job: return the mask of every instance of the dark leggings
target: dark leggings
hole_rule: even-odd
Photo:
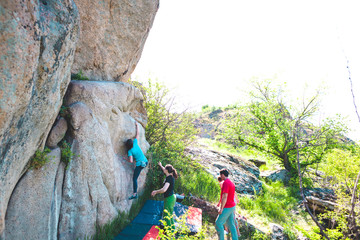
[[[137,180],[141,171],[142,171],[142,169],[146,168],[141,166],[136,166],[135,171],[134,169],[133,182],[133,193],[137,193],[137,186],[138,188]]]

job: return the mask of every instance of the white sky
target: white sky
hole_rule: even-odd
[[[325,117],[337,113],[350,118],[352,128],[360,129],[352,99],[345,57],[348,57],[357,105],[360,110],[360,1],[340,0],[336,1],[308,0],[297,1],[285,0],[260,0],[160,0],[160,6],[140,60],[132,76],[136,80],[145,82],[148,78],[162,80],[169,88],[177,87],[178,99],[199,109],[205,104],[223,106],[234,103],[244,95],[243,91],[248,89],[248,80],[253,77],[273,78],[276,74],[278,82],[286,82],[293,96],[302,95],[305,84],[309,90],[320,87],[326,89],[327,95],[323,97],[323,113]],[[354,131],[349,135],[354,139],[360,139],[360,131]]]

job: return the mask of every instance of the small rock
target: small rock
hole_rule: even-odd
[[[191,197],[190,202],[191,200],[191,203],[194,207],[202,209],[203,213],[207,215],[209,218],[210,222],[215,223],[215,221],[218,215],[218,210],[216,206],[202,199],[195,197]]]
[[[54,125],[51,130],[47,140],[46,145],[47,146],[53,149],[57,147],[57,145],[64,137],[68,128],[66,120],[62,117],[54,124]]]
[[[285,184],[287,184],[290,180],[291,176],[289,172],[287,170],[283,169],[282,170],[268,171],[261,172],[260,176],[268,180],[270,180],[274,182],[277,181],[281,181]]]
[[[254,163],[255,165],[255,166],[259,167],[263,165],[266,165],[266,161],[255,159],[250,159],[247,161]]]
[[[271,223],[270,224],[270,228],[272,232],[271,235],[271,239],[278,240],[287,240],[288,238],[284,233],[284,228],[281,226],[277,224]]]
[[[219,169],[227,168],[226,165],[225,165],[221,163],[216,162],[212,164],[214,165],[213,166]]]

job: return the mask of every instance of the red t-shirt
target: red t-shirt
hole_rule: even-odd
[[[221,197],[222,197],[224,193],[228,193],[227,200],[226,204],[225,204],[224,208],[231,208],[235,206],[236,206],[234,199],[235,190],[235,186],[233,182],[229,179],[227,179],[223,182],[221,190]]]

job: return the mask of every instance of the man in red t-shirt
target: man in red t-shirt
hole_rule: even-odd
[[[220,178],[224,181],[222,185],[221,192],[221,202],[219,211],[219,215],[216,220],[216,229],[218,234],[219,240],[224,240],[224,225],[226,222],[231,233],[232,240],[238,240],[237,232],[235,222],[235,215],[236,205],[234,201],[235,190],[235,186],[233,182],[228,178],[229,172],[225,169],[220,170]]]

